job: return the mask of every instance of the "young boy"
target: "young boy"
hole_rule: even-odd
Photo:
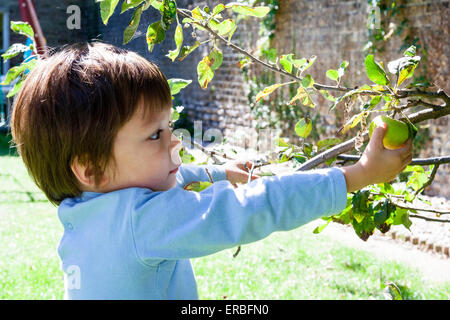
[[[58,216],[65,229],[58,250],[65,276],[65,299],[197,299],[197,287],[190,259],[262,239],[276,231],[291,230],[320,217],[338,213],[345,208],[347,192],[355,191],[367,185],[392,180],[411,160],[411,140],[403,148],[393,151],[384,149],[382,142],[385,128],[377,128],[360,161],[350,166],[260,178],[235,188],[232,183],[247,182],[248,177],[238,162],[223,166],[198,166],[182,165],[179,157],[180,141],[172,135],[170,128],[171,96],[166,78],[156,66],[135,53],[98,42],[68,46],[39,62],[26,79],[14,102],[12,121],[12,135],[21,156],[32,178],[53,204],[59,205]],[[184,191],[183,186],[192,181],[209,181],[205,168],[209,170],[215,183],[202,192]]]

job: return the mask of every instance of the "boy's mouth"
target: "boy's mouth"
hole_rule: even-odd
[[[179,167],[176,167],[176,168],[170,171],[169,174],[173,174],[177,172]]]

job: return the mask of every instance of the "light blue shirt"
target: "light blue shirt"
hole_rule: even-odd
[[[133,187],[106,193],[85,192],[79,197],[65,199],[58,208],[58,216],[65,229],[58,250],[65,279],[65,299],[198,299],[197,288],[190,258],[205,256],[229,248],[263,239],[275,231],[290,230],[323,216],[339,213],[345,208],[347,199],[346,181],[342,172],[339,168],[320,169],[261,178],[235,188],[226,179],[225,171],[219,166],[204,166],[182,165],[177,173],[177,187],[164,192],[154,192],[146,188]],[[187,191],[181,187],[192,181],[209,181],[205,168],[209,170],[215,183],[201,192]]]

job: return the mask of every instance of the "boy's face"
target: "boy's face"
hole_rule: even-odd
[[[116,160],[115,175],[112,173],[110,167],[108,174],[109,179],[107,189],[109,191],[131,187],[141,187],[148,188],[154,191],[164,191],[175,187],[176,183],[176,175],[177,169],[181,164],[179,153],[181,146],[181,141],[173,135],[169,123],[171,112],[171,107],[166,111],[153,115],[150,119],[143,119],[142,107],[138,109],[132,117],[119,131],[114,143],[114,156]]]

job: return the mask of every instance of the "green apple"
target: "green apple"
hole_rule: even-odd
[[[394,119],[387,116],[380,115],[375,118],[370,124],[369,129],[369,137],[371,137],[373,132],[374,128],[380,126],[384,123],[388,124],[387,125],[387,129],[385,135],[383,139],[383,144],[386,149],[394,150],[400,148],[411,136],[412,138],[417,134],[417,129],[414,125],[397,120]]]

